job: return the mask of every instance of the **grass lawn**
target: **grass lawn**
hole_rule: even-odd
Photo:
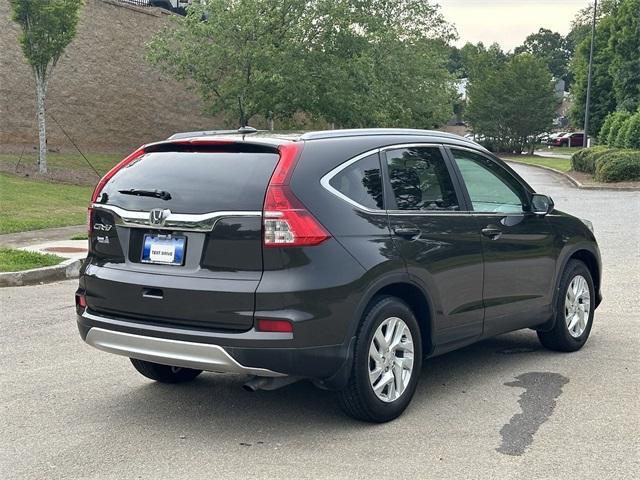
[[[54,169],[67,169],[75,171],[84,171],[95,176],[91,168],[80,154],[75,154],[57,153],[49,152],[47,155],[47,162],[48,166]],[[84,154],[101,176],[127,155],[113,154],[84,153]],[[30,165],[35,166],[37,163],[37,152],[30,151],[23,154],[20,165]],[[0,154],[0,163],[14,165],[18,162],[21,154]],[[95,180],[97,184],[97,175]]]
[[[538,150],[544,150],[553,153],[566,154],[570,155],[582,149],[582,147],[549,147],[545,145],[543,145],[538,148]]]
[[[57,265],[65,259],[52,254],[44,254],[8,248],[4,248],[0,247],[0,272],[13,272],[48,266]]]
[[[4,174],[0,174],[0,234],[55,227],[84,224],[86,220],[86,210],[91,196],[92,188],[88,187],[38,181]]]
[[[568,159],[558,158],[542,157],[534,155],[533,156],[523,155],[513,155],[511,156],[501,156],[502,159],[507,160],[512,160],[529,164],[550,167],[563,172],[567,172],[571,170],[571,161]]]

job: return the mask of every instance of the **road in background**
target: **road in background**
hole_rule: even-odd
[[[637,478],[640,467],[638,434],[640,430],[639,313],[638,307],[640,216],[640,193],[573,189],[563,178],[532,167],[517,165],[516,169],[540,192],[552,195],[558,209],[592,220],[601,246],[604,265],[604,302],[596,313],[590,340],[581,351],[567,355],[542,350],[533,331],[510,333],[426,362],[414,401],[402,417],[388,424],[373,425],[356,422],[342,415],[332,395],[303,382],[272,392],[249,393],[241,389],[243,376],[204,374],[191,384],[174,386],[155,384],[136,373],[126,358],[100,352],[82,343],[76,331],[73,298],[75,280],[41,286],[0,289],[1,320],[0,451],[0,478],[200,479],[282,478],[301,479],[338,478],[599,479]]]

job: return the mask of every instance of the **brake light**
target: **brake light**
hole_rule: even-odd
[[[76,307],[81,308],[79,309],[84,309],[87,307],[85,294],[80,293],[76,293],[75,296],[75,301]]]
[[[100,180],[96,186],[93,192],[91,199],[91,203],[94,203],[98,198],[107,182],[120,170],[130,164],[145,153],[144,146],[142,146],[121,161],[117,164],[104,175]]]
[[[89,245],[91,242],[90,235],[92,234],[93,228],[93,209],[91,205],[91,203],[87,209],[87,221],[89,240]]]
[[[265,332],[293,333],[293,328],[292,323],[286,320],[277,320],[257,319],[257,330]]]
[[[139,147],[139,148],[122,160],[112,168],[100,179],[93,192],[91,197],[91,201],[87,210],[87,218],[88,234],[91,235],[93,228],[92,222],[93,212],[92,204],[97,201],[104,187],[111,178],[120,170],[130,164],[145,153],[144,146]]]
[[[317,245],[331,237],[326,230],[304,206],[290,189],[289,183],[298,155],[301,150],[301,144],[291,143],[279,146],[280,158],[268,185],[263,208],[263,219],[264,231],[263,244],[267,247],[292,247]]]

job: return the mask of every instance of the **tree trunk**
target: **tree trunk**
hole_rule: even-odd
[[[37,106],[37,120],[39,132],[39,146],[38,169],[39,173],[47,173],[47,144],[46,129],[45,108],[46,86],[46,79],[41,78],[41,76],[36,74],[35,78],[36,84]]]

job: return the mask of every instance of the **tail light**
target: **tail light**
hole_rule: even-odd
[[[88,208],[88,219],[87,223],[88,227],[88,233],[91,234],[92,230],[92,204],[97,201],[101,194],[104,187],[107,183],[118,171],[132,163],[136,159],[143,155],[145,153],[144,146],[139,147],[139,148],[122,160],[112,168],[100,179],[93,192],[91,198],[91,202]]]
[[[301,150],[301,144],[291,143],[280,146],[280,159],[270,179],[265,198],[263,209],[264,232],[263,243],[265,247],[292,247],[317,245],[330,238],[330,234],[325,229],[294,195],[289,186],[289,182],[299,154]]]
[[[87,306],[86,301],[86,297],[84,293],[77,292],[75,295],[75,302],[76,308],[82,310],[86,309]]]

